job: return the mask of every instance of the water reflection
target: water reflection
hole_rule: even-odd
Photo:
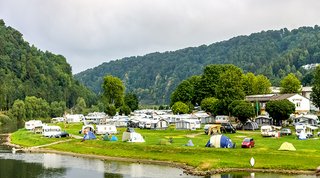
[[[2,150],[0,153],[0,177],[12,178],[21,177],[42,177],[55,178],[59,177],[70,178],[77,178],[86,177],[93,178],[116,177],[122,177],[126,178],[137,177],[156,177],[160,178],[167,177],[193,177],[183,174],[183,170],[166,166],[152,165],[133,163],[114,162],[95,159],[90,159],[59,155],[57,154],[33,154],[35,153],[25,154],[21,153],[13,154]],[[17,170],[19,170],[19,174],[16,174]]]
[[[230,173],[220,174],[213,175],[209,178],[316,178],[316,176],[314,175],[292,175],[284,174],[266,173],[257,173],[239,172],[234,172]]]

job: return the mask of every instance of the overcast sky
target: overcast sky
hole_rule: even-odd
[[[143,55],[153,52],[173,51],[181,48],[199,46],[203,44],[210,44],[240,35],[247,35],[264,30],[277,30],[283,28],[293,29],[298,27],[320,25],[320,0],[0,0],[0,18],[4,20],[7,26],[11,26],[22,33],[26,41],[44,51],[48,51],[65,56],[68,62],[72,67],[74,74],[97,66],[105,62],[131,56]]]

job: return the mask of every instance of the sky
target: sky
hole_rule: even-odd
[[[199,46],[205,44],[207,45],[241,35],[247,35],[265,30],[278,30],[284,28],[292,29],[304,26],[320,25],[320,0],[314,0],[0,0],[0,19],[4,20],[7,26],[11,26],[21,32],[25,40],[43,51],[49,51],[55,54],[60,54],[66,57],[67,61],[72,67],[72,72],[75,74],[109,61],[132,56],[142,56],[149,53],[156,52],[174,51],[182,48]]]

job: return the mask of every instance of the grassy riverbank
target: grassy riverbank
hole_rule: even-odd
[[[306,140],[297,140],[295,136],[287,136],[279,138],[265,138],[261,136],[259,131],[239,131],[235,134],[225,134],[229,137],[236,143],[237,147],[234,149],[208,148],[204,147],[210,137],[204,134],[202,130],[194,131],[179,131],[172,128],[164,131],[160,130],[144,130],[136,129],[145,139],[146,143],[134,143],[120,142],[124,129],[117,129],[121,132],[117,136],[119,140],[118,142],[103,141],[99,135],[97,140],[89,140],[82,142],[78,139],[74,139],[68,142],[52,145],[45,148],[50,149],[75,153],[128,158],[165,161],[179,163],[184,163],[197,169],[202,171],[223,168],[251,168],[249,161],[251,157],[254,157],[256,162],[254,168],[259,169],[299,170],[313,170],[320,165],[320,141],[318,138]],[[40,135],[31,133],[23,129],[11,134],[12,143],[27,147],[36,146],[55,142],[66,138],[45,138]],[[241,143],[244,137],[254,137],[256,144],[255,148],[250,149],[245,149],[241,148]],[[277,151],[281,144],[286,141],[292,143],[298,151]],[[66,126],[66,130],[71,134],[78,135],[78,131],[82,126],[74,124]],[[169,145],[159,145],[160,140],[168,140],[170,137],[173,138],[173,143]],[[191,139],[196,146],[190,147],[183,146]]]

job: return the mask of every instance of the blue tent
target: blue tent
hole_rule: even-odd
[[[92,131],[89,131],[84,135],[83,140],[89,140],[96,139],[96,137]]]
[[[224,148],[235,148],[235,144],[231,141],[231,139],[226,136],[222,135],[214,135],[212,136],[211,136],[206,145],[206,147]]]
[[[118,141],[118,138],[114,135],[113,134],[110,140],[111,141]]]

